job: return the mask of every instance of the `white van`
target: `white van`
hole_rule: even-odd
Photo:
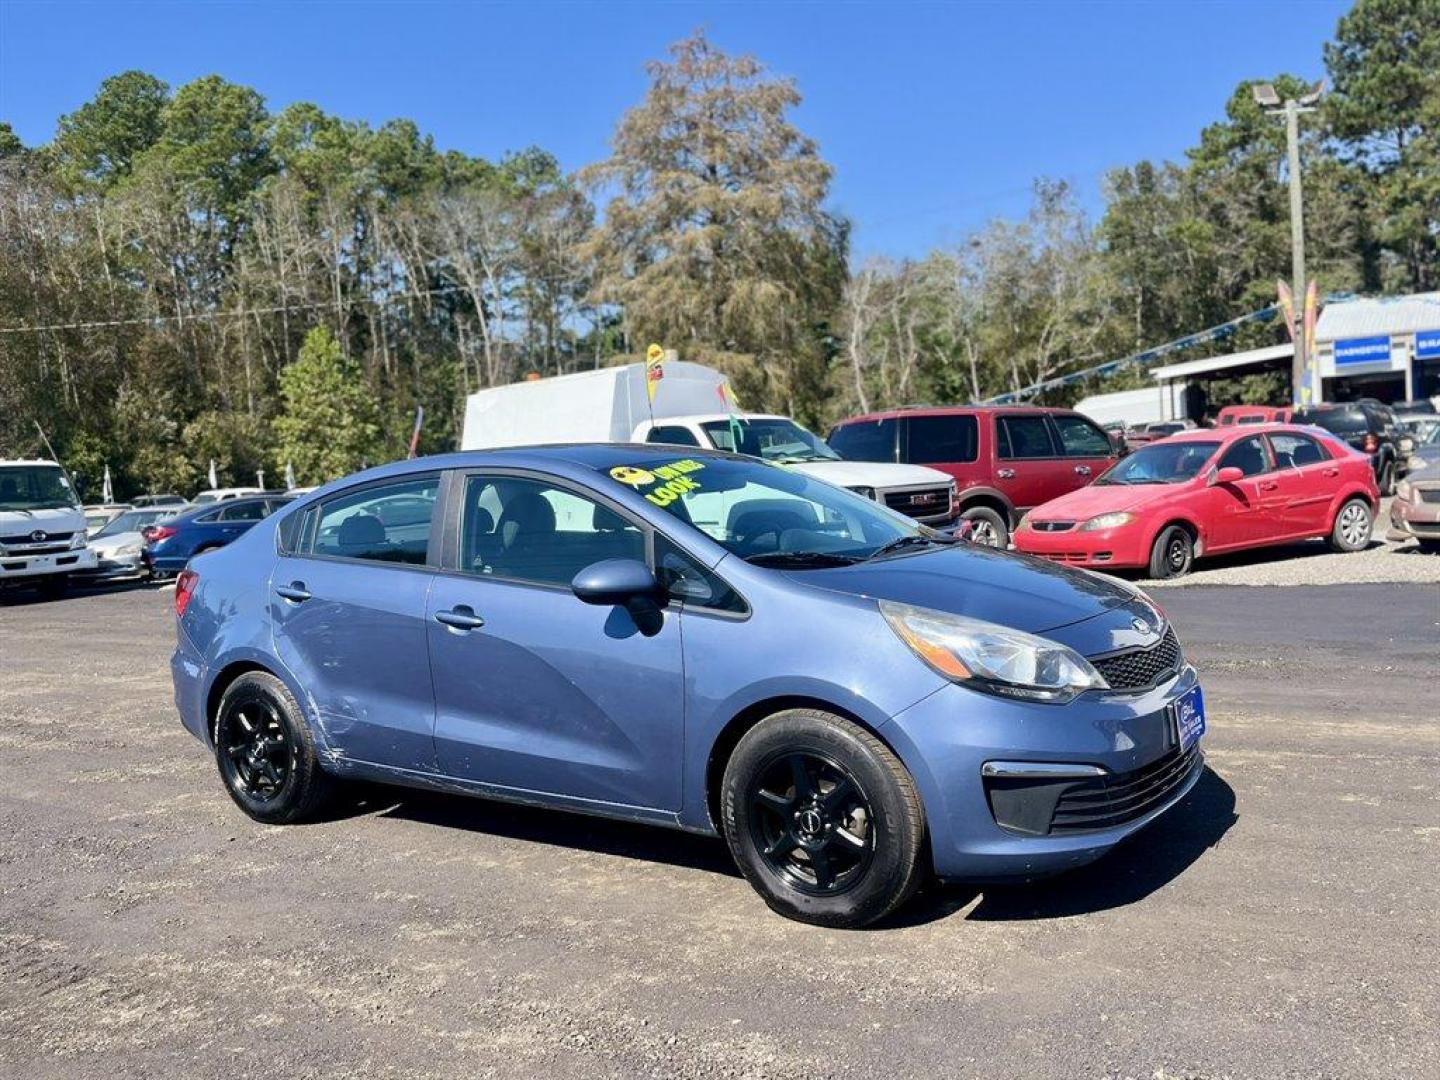
[[[495,387],[468,396],[461,447],[465,450],[572,442],[662,443],[737,452],[775,462],[849,489],[931,526],[946,525],[956,517],[956,482],[946,474],[923,466],[842,460],[824,441],[785,415],[727,412],[728,377],[703,365],[679,361],[667,361],[653,403],[647,398],[645,364],[634,364]]]
[[[87,547],[85,515],[65,472],[56,462],[41,460],[0,460],[0,586],[15,584],[34,584],[55,595],[65,590],[72,572],[95,569],[95,554]]]

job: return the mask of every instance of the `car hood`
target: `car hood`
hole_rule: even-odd
[[[1043,633],[1113,613],[1116,628],[1131,627],[1136,613],[1151,610],[1136,591],[1110,578],[1022,555],[964,543],[837,568],[789,572],[790,578],[808,585],[878,599],[887,599],[983,620],[1032,633]],[[1111,642],[1102,626],[1100,639],[1086,633],[1073,642],[1069,634],[1061,639],[1089,654],[1155,641],[1154,635],[1139,631],[1140,642]]]
[[[1105,513],[1131,510],[1181,490],[1180,485],[1092,485],[1068,493],[1038,507],[1030,513],[1030,520],[1068,520],[1083,521]]]
[[[79,509],[63,507],[40,509],[32,511],[0,510],[0,535],[27,536],[38,529],[51,535],[85,530],[84,514]]]
[[[911,486],[947,486],[952,478],[947,474],[924,466],[839,460],[796,463],[788,467],[839,486],[865,486],[877,488],[891,488]]]
[[[129,531],[91,539],[88,546],[101,556],[108,555],[127,546],[144,543],[142,533],[135,531]]]

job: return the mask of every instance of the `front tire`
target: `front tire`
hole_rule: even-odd
[[[960,518],[972,523],[968,538],[974,544],[1002,549],[1008,548],[1010,537],[1008,525],[1004,517],[991,507],[979,506],[962,511]]]
[[[1328,541],[1330,548],[1337,552],[1353,552],[1362,550],[1368,547],[1373,531],[1373,516],[1368,502],[1360,497],[1346,501],[1337,514]]]
[[[1149,564],[1149,574],[1152,579],[1165,579],[1183,576],[1192,569],[1194,558],[1194,540],[1188,530],[1179,525],[1170,525],[1160,533],[1153,544]]]
[[[725,768],[722,784],[722,826],[733,857],[746,878],[774,911],[795,920],[832,927],[857,928],[882,918],[908,900],[920,884],[925,831],[923,809],[912,778],[895,755],[869,731],[839,716],[813,709],[791,709],[762,720],[741,739]]]
[[[311,818],[329,798],[335,782],[321,770],[313,737],[295,698],[280,680],[265,672],[247,672],[235,680],[222,696],[215,723],[215,754],[222,781],[234,801],[251,819],[270,824],[288,824]]]

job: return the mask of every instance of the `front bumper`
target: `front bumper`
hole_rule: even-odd
[[[147,571],[141,553],[133,555],[113,558],[97,557],[94,568],[81,572],[87,580],[98,581],[121,580],[143,576]]]
[[[1400,541],[1411,538],[1440,541],[1440,502],[1430,502],[1420,499],[1421,491],[1417,490],[1413,500],[1404,500],[1397,496],[1392,502],[1390,508],[1390,529],[1387,533],[1387,539]],[[1425,493],[1430,494],[1434,489],[1426,488]]]
[[[1092,862],[1183,799],[1203,773],[1203,756],[1197,744],[1184,756],[1176,745],[1168,706],[1199,683],[1193,668],[1187,665],[1171,683],[1139,694],[1088,693],[1063,706],[1011,701],[949,685],[897,716],[882,731],[914,777],[925,805],[935,872],[940,878],[981,881],[1042,877]],[[1075,816],[1087,797],[1083,775],[1064,779],[1069,791],[1054,792],[1066,824],[1044,833],[1050,822],[1032,823],[1032,832],[995,798],[996,778],[984,776],[986,764],[1058,766],[1104,778],[1099,786],[1113,786],[1123,813]]]
[[[1072,528],[1058,532],[1038,531],[1028,521],[1012,535],[1016,550],[1063,564],[1094,569],[1146,567],[1149,561],[1149,547],[1140,529],[1133,523],[1113,529],[1082,531],[1078,521]]]
[[[82,571],[93,570],[96,564],[96,555],[91,549],[83,548],[42,555],[8,554],[0,557],[0,583],[11,580],[20,580]]]

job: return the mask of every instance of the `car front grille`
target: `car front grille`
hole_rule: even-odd
[[[1073,521],[1037,521],[1030,524],[1033,531],[1046,532],[1058,532],[1067,531],[1073,528],[1076,523]]]
[[[884,493],[884,501],[886,506],[912,517],[919,518],[947,514],[950,507],[950,489],[946,486],[940,487],[888,492]]]
[[[0,536],[0,543],[7,547],[22,547],[29,548],[41,545],[48,546],[56,550],[64,550],[68,548],[73,536],[73,532],[47,532],[43,532],[42,538],[37,540],[29,533]]]
[[[1167,627],[1165,634],[1157,644],[1148,648],[1130,650],[1109,656],[1091,660],[1092,665],[1106,680],[1113,690],[1136,690],[1149,689],[1178,673],[1183,660],[1183,654],[1173,628]]]
[[[1183,753],[1177,748],[1151,763],[1138,769],[1074,783],[1057,800],[1050,825],[1050,834],[1068,834],[1112,828],[1137,819],[1164,802],[1182,785],[1202,760],[1197,742]]]

